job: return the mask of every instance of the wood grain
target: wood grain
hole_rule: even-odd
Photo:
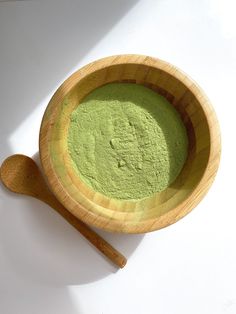
[[[167,62],[152,57],[137,55],[121,55],[106,58],[93,62],[76,72],[61,85],[52,98],[46,110],[42,121],[40,133],[40,155],[43,168],[50,186],[59,201],[74,215],[87,223],[109,231],[131,233],[141,233],[156,230],[167,226],[177,221],[191,211],[202,199],[212,184],[219,165],[221,147],[219,125],[213,109],[208,99],[200,87],[183,72]],[[73,169],[67,146],[67,136],[71,113],[79,104],[84,97],[95,88],[111,82],[131,82],[144,85],[162,95],[178,110],[186,127],[189,140],[189,151],[187,160],[182,171],[176,180],[167,189],[148,198],[135,201],[125,201],[110,199],[99,193],[92,190],[80,180]]]

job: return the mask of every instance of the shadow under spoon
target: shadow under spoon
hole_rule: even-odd
[[[125,257],[100,236],[85,224],[69,212],[57,199],[49,189],[44,179],[40,170],[34,160],[27,156],[18,154],[8,157],[1,166],[0,171],[1,180],[6,187],[13,192],[28,195],[36,198],[44,202],[53,208],[73,226],[91,243],[101,252],[115,264],[122,269],[127,261]]]

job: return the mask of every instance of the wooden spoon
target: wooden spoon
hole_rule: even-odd
[[[0,174],[2,181],[7,188],[13,192],[28,195],[36,198],[46,203],[53,208],[69,222],[73,226],[100,251],[108,258],[119,267],[123,268],[127,262],[126,258],[101,237],[80,220],[73,215],[60,203],[49,189],[44,179],[40,170],[34,161],[29,157],[17,154],[9,157],[4,161],[0,169]]]

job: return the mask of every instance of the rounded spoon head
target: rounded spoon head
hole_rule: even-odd
[[[31,158],[24,155],[16,154],[18,155],[13,155],[7,158],[2,164],[0,169],[0,173],[1,179],[3,183],[7,188],[13,192],[21,194],[32,195],[30,196],[38,197],[40,191],[45,184],[43,180],[42,176],[38,167],[34,161]]]

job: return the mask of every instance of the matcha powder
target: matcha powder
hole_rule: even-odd
[[[120,199],[141,199],[149,196],[164,189],[173,182],[182,169],[187,156],[188,141],[186,131],[178,113],[167,100],[150,89],[140,85],[128,83],[111,83],[98,88],[86,96],[76,109],[71,113],[68,137],[68,148],[75,170],[84,182],[93,189],[111,198]]]

